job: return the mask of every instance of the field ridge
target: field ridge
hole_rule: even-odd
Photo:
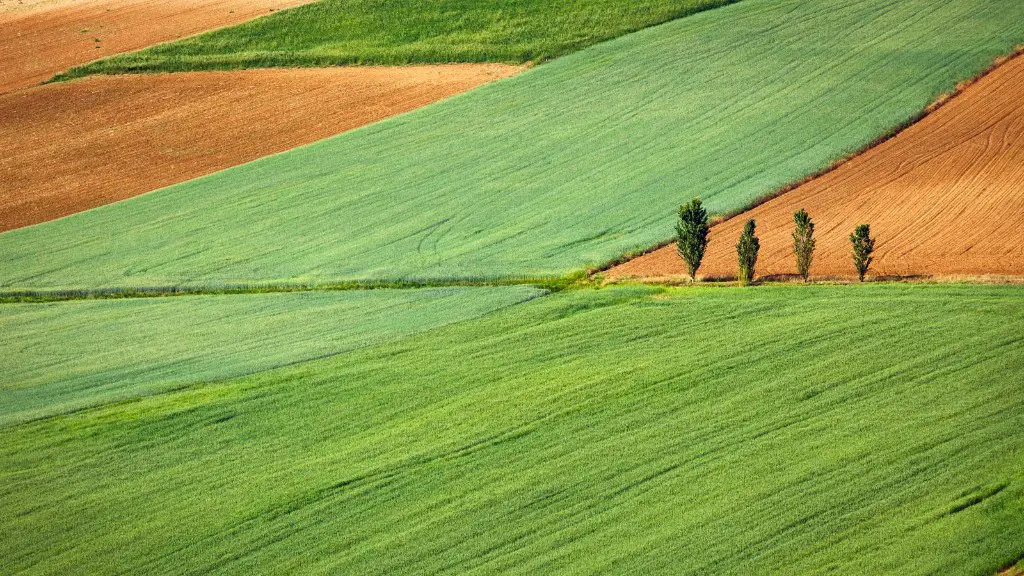
[[[330,292],[454,288],[532,286],[554,293],[576,288],[593,286],[585,273],[575,273],[560,277],[511,277],[503,279],[415,281],[377,281],[312,284],[299,284],[295,283],[212,286],[177,286],[63,290],[0,291],[0,304],[57,302],[83,300],[101,300],[221,295],[317,292]]]

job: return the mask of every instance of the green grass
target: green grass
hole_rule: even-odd
[[[912,116],[961,79],[971,77],[1024,38],[1024,3],[1011,0],[924,0],[896,3],[885,0],[747,0],[600,44],[447,101],[325,141],[133,199],[56,221],[0,235],[0,290],[71,288],[76,289],[189,285],[210,287],[254,283],[334,283],[348,281],[459,281],[519,277],[560,276],[669,239],[678,204],[699,194],[714,213],[734,210],[853,151]]]
[[[414,3],[392,0],[328,0],[288,10],[237,26],[103,60],[73,69],[55,79],[65,79],[100,73],[165,72],[263,67],[468,62],[496,62],[517,63],[547,60],[626,33],[736,1],[732,0],[502,0],[420,0]]]
[[[81,301],[55,304],[0,305],[0,425],[39,418],[200,382],[237,376],[340,353],[477,316],[535,297],[544,291],[525,287],[503,288],[388,290]]]
[[[336,357],[0,430],[0,572],[198,573],[491,574],[924,574],[989,575],[1024,556],[1024,338],[1024,291],[1019,287],[886,285],[685,289],[663,292],[631,288],[563,292],[473,320]]]

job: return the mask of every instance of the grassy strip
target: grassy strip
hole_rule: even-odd
[[[244,24],[102,60],[72,69],[53,78],[58,81],[96,74],[214,70],[275,67],[315,67],[345,65],[395,65],[419,63],[478,62],[524,63],[545,61],[627,33],[737,1],[733,0],[578,0],[555,2],[548,0],[429,0],[411,5],[401,2],[382,2],[375,0],[327,0],[287,10]]]
[[[125,572],[147,572],[159,564],[183,572],[291,572],[366,574],[821,574],[992,574],[1024,554],[1024,406],[1018,378],[1024,368],[1024,292],[1019,287],[871,286],[690,290],[623,288],[564,292],[466,322],[337,357],[0,430],[0,571],[109,573],[111,558]]]
[[[581,271],[559,277],[533,277],[487,279],[475,280],[471,279],[420,281],[382,281],[299,284],[292,283],[274,284],[260,284],[225,286],[184,286],[59,290],[32,290],[0,292],[0,304],[39,303],[81,300],[145,298],[206,295],[229,295],[337,291],[394,290],[445,288],[532,286],[553,293],[596,286],[596,281],[585,272]]]
[[[91,406],[157,393],[194,383],[228,378],[350,351],[486,314],[546,294],[543,290],[522,286],[513,287],[252,294],[244,296],[197,296],[190,298],[80,301],[57,304],[23,304],[0,306],[0,426],[61,414]]]

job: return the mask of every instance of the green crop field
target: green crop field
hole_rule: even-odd
[[[564,275],[664,241],[672,235],[675,208],[698,194],[715,213],[735,210],[861,147],[919,112],[939,95],[1024,40],[1024,3],[1016,0],[745,0],[594,46],[445,102],[305,147],[150,194],[52,222],[0,235],[0,290],[186,285],[213,286],[254,283],[473,279]]]
[[[477,316],[536,297],[544,292],[522,285],[518,287],[356,291],[78,301],[44,304],[0,304],[0,425],[52,415],[201,382],[232,377],[335,354]]]
[[[0,235],[0,574],[723,574],[993,575],[1024,560],[1024,285],[911,284],[602,287],[582,272],[670,238],[678,205],[698,195],[714,214],[733,213],[902,127],[942,95],[1024,42],[1024,1],[1016,0],[424,0],[324,0],[242,25],[93,63],[62,75],[290,66],[466,61],[543,62],[517,76],[330,139],[118,203]]]
[[[1024,556],[1024,291],[1021,287],[868,285],[659,290],[630,288],[562,292],[471,320],[334,357],[38,421],[0,427],[0,572],[454,574],[923,574],[990,575]]]
[[[623,34],[737,0],[502,0],[420,0],[414,3],[373,0],[324,0],[316,3],[284,11],[251,22],[78,67],[57,77],[64,79],[99,73],[164,72],[280,66],[325,66],[355,64],[389,64],[469,62],[499,62],[518,63],[550,59]]]

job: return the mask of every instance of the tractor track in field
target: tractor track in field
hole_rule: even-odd
[[[979,279],[1024,275],[1024,57],[1019,55],[1001,64],[901,132],[831,170],[759,205],[713,226],[707,252],[699,274],[706,279],[735,279],[737,265],[734,245],[747,219],[755,218],[761,243],[758,272],[761,277],[784,278],[796,273],[792,247],[793,212],[804,207],[816,222],[817,247],[811,274],[819,278],[847,278],[855,275],[849,253],[849,234],[860,223],[870,223],[877,245],[871,275],[884,278],[958,278]],[[670,244],[603,272],[612,281],[627,278],[670,279],[685,276],[685,267]]]

